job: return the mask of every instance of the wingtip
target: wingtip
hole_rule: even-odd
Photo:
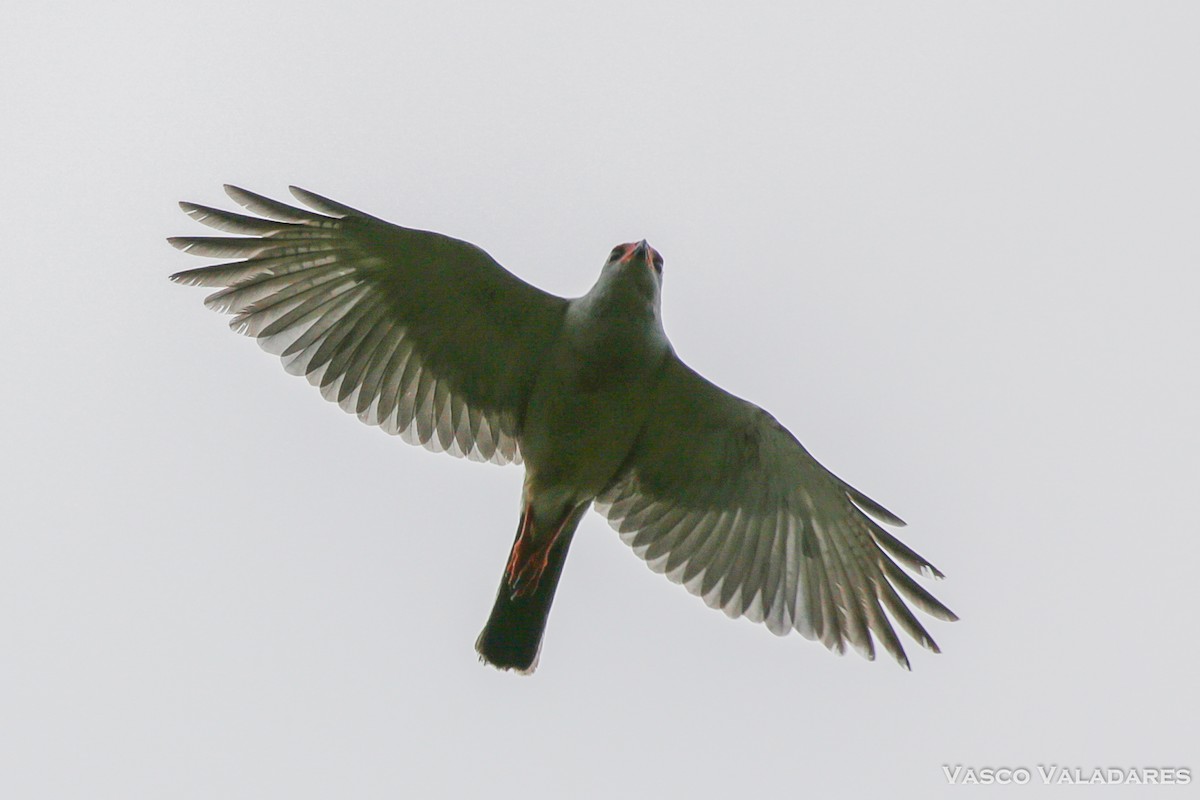
[[[289,192],[293,197],[302,202],[306,202],[306,198],[317,198],[319,196],[312,192],[294,184],[289,184],[287,188]]]
[[[908,672],[912,673],[912,667],[909,659],[904,651],[894,656],[897,663],[901,668]]]
[[[835,476],[834,477],[841,485],[848,499],[861,511],[867,515],[883,523],[900,528],[906,527],[907,523],[896,514],[840,479]]]
[[[253,197],[253,194],[247,190],[232,184],[223,184],[223,189],[227,196],[228,196],[240,205],[245,206],[245,200]]]
[[[344,208],[334,201],[298,186],[289,184],[288,191],[294,198],[308,207],[316,210],[320,213],[344,213]]]
[[[174,283],[187,283],[186,271],[181,271],[168,276],[168,280]],[[180,250],[184,250],[186,245],[180,242],[181,237],[167,237],[166,241],[173,247]],[[186,204],[180,202],[181,207]]]
[[[289,191],[295,198],[306,206],[320,214],[326,215],[336,218],[343,218],[349,216],[369,216],[359,210],[295,185],[289,185]]]
[[[202,223],[207,224],[211,227],[216,227],[209,223],[205,223],[206,219],[213,215],[214,210],[208,207],[199,204],[181,200],[178,204],[181,210],[192,219]]]

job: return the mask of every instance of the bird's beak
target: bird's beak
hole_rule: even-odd
[[[652,264],[653,258],[653,250],[645,239],[634,244],[630,249],[625,250],[624,254],[617,261],[624,262],[628,260],[639,261],[646,263],[648,265]]]

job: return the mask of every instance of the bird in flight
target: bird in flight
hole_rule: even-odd
[[[233,315],[231,327],[280,357],[287,372],[304,376],[327,398],[366,422],[428,449],[495,464],[525,463],[518,528],[490,617],[475,645],[482,661],[528,674],[537,666],[544,628],[572,538],[585,512],[594,506],[648,565],[731,617],[745,616],[781,636],[793,630],[840,653],[848,644],[871,659],[877,642],[907,669],[909,663],[895,627],[935,653],[939,649],[908,605],[948,622],[956,616],[900,567],[941,578],[941,572],[882,527],[904,525],[896,516],[828,471],[770,414],[707,381],[678,358],[664,332],[661,314],[663,259],[646,241],[619,245],[609,254],[591,291],[576,299],[559,298],[521,281],[477,246],[436,233],[404,228],[294,186],[291,191],[305,209],[227,185],[227,194],[251,215],[181,202],[188,216],[227,235],[169,239],[179,250],[227,262],[177,272],[172,281],[220,289],[205,299],[208,308]]]

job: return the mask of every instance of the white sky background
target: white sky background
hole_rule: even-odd
[[[697,3],[533,7],[207,3],[107,10],[81,2],[7,13],[0,44],[0,217],[5,239],[0,472],[5,498],[0,577],[0,795],[11,798],[624,797],[959,796],[941,766],[1200,766],[1195,670],[1200,313],[1200,4],[1183,3],[792,3],[729,11]],[[204,291],[169,284],[168,273],[204,263],[168,248],[163,237],[203,232],[174,206],[181,199],[228,207],[223,181],[282,198],[292,182],[394,221],[472,240],[528,281],[566,296],[586,292],[612,245],[645,237],[666,256],[665,321],[678,353],[711,380],[768,408],[830,468],[910,521],[901,537],[948,574],[931,588],[964,619],[927,622],[944,655],[909,648],[913,673],[728,619],[646,568],[596,514],[584,521],[567,565],[536,676],[525,679],[480,666],[471,647],[488,614],[516,525],[521,470],[473,464],[410,447],[344,414],[201,306]],[[1180,797],[1187,789],[1164,787],[1138,797]]]

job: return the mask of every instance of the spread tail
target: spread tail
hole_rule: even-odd
[[[504,670],[513,669],[528,675],[536,668],[545,626],[574,532],[589,504],[584,504],[568,511],[558,524],[550,531],[535,530],[531,510],[525,509],[491,614],[476,643],[476,649],[482,660]]]

